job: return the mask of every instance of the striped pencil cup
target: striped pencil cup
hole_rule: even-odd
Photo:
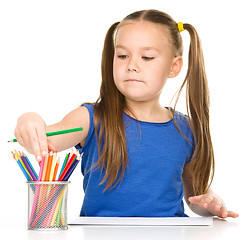
[[[68,185],[68,181],[62,182],[64,181],[44,182],[37,182],[31,181],[33,182],[27,182],[28,186],[28,230],[63,230],[68,229],[67,220],[67,205]]]

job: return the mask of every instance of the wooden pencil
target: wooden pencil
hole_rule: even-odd
[[[59,178],[58,181],[62,181],[67,172],[75,159],[75,158],[78,156],[74,153],[71,157],[67,163],[65,168]]]
[[[52,156],[53,152],[52,151],[49,153],[47,167],[46,172],[45,181],[49,181],[50,172],[51,168]]]
[[[20,155],[19,152],[18,153],[15,149],[14,151],[15,155],[19,160],[25,170],[28,175],[30,179],[31,182],[32,180],[32,178],[28,170],[27,169],[26,165],[22,162],[24,161],[22,160]]]
[[[79,131],[83,131],[83,128],[81,127],[77,127],[79,128],[75,128],[63,130],[52,132],[46,133],[46,135],[47,137],[52,136],[64,134],[75,132]],[[15,139],[13,139],[9,141],[7,142],[17,142],[17,140]]]
[[[37,180],[38,178],[38,176],[34,168],[33,167],[33,166],[26,155],[24,154],[26,153],[22,152],[21,153],[25,158],[32,171],[36,178]]]
[[[67,155],[66,153],[66,156],[64,160],[63,164],[60,171],[59,178],[62,173],[65,167],[70,154],[69,152]]]
[[[41,181],[45,181],[46,172],[47,170],[46,171],[47,167],[48,160],[48,156],[47,154],[45,158],[43,170],[42,177]]]
[[[57,153],[54,153],[52,156],[51,171],[50,172],[49,181],[53,181],[53,177],[56,164],[57,161],[56,156],[57,158]]]
[[[37,179],[31,168],[26,159],[21,153],[20,156],[22,160],[22,161],[26,167],[26,168],[28,172],[31,176],[33,181],[37,181]]]
[[[17,156],[12,152],[11,152],[13,156],[13,157],[17,163],[23,173],[27,180],[27,181],[31,181],[31,179],[24,168]]]
[[[53,181],[55,181],[57,174],[58,169],[60,161],[60,158],[57,159],[59,160],[57,160],[55,168],[53,177]]]
[[[43,155],[41,163],[40,168],[38,179],[38,181],[41,181],[42,179],[43,172],[45,159],[45,155],[44,157]]]

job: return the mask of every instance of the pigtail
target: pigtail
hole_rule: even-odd
[[[190,43],[188,65],[188,71],[185,78],[186,84],[186,91],[187,111],[190,116],[189,120],[193,133],[195,141],[195,149],[192,158],[192,173],[194,194],[198,195],[206,193],[213,179],[214,171],[214,156],[212,143],[210,134],[209,121],[209,93],[206,74],[202,49],[200,39],[194,27],[189,24],[183,24],[184,29],[188,31],[190,35]]]
[[[114,34],[120,22],[115,22],[109,29],[106,35],[103,48],[101,69],[102,71],[102,83],[100,89],[100,95],[95,104],[94,113],[94,122],[96,137],[99,143],[98,146],[100,156],[98,161],[92,167],[98,166],[97,168],[101,167],[105,170],[105,174],[100,184],[102,184],[106,181],[108,181],[104,190],[115,187],[122,178],[123,178],[128,159],[127,154],[126,139],[122,116],[125,104],[125,98],[119,91],[114,84],[113,71],[114,47]],[[98,129],[100,121],[101,121],[100,129],[98,134]]]

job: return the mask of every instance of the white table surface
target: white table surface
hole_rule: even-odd
[[[79,239],[81,240],[103,240],[118,239],[125,240],[136,239],[148,240],[152,239],[156,240],[163,239],[169,239],[178,240],[185,239],[196,240],[229,239],[243,239],[243,237],[247,236],[247,226],[245,218],[240,217],[237,219],[227,219],[229,220],[214,219],[213,226],[95,226],[69,225],[68,230],[39,231],[27,230],[27,226],[25,221],[19,222],[14,222],[10,223],[1,219],[0,223],[1,223],[0,227],[1,235],[9,239],[46,240],[44,239],[55,240]]]

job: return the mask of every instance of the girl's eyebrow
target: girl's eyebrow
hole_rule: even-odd
[[[157,48],[153,47],[143,47],[139,49],[144,50],[146,51],[147,50],[154,50],[158,52],[160,52]],[[118,45],[120,44],[116,45],[115,49],[116,48],[120,48],[126,50],[128,50],[128,48],[122,45]]]

